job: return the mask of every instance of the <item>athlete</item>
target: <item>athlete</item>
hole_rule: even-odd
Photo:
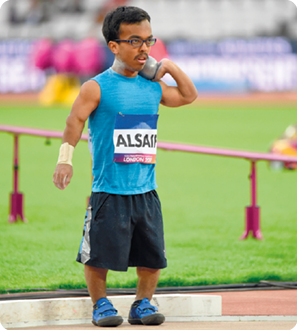
[[[149,53],[156,40],[153,36],[148,13],[137,7],[121,6],[107,14],[104,20],[102,31],[108,46],[115,57],[112,67],[83,84],[77,98],[67,119],[58,161],[53,177],[54,184],[60,189],[66,189],[73,175],[72,156],[74,148],[80,139],[86,120],[89,119],[89,132],[91,141],[93,164],[93,181],[91,198],[86,214],[83,235],[77,258],[78,262],[84,264],[86,284],[93,303],[93,324],[99,326],[118,326],[124,321],[106,296],[106,278],[108,270],[125,271],[130,267],[136,267],[138,279],[136,298],[131,307],[128,318],[129,324],[159,325],[166,319],[150,302],[156,287],[161,270],[167,266],[165,251],[161,206],[156,190],[155,167],[157,126],[159,103],[172,108],[191,103],[197,98],[197,92],[190,78],[172,61],[164,58],[160,63],[154,81],[143,78],[138,74],[143,68],[148,58]],[[169,86],[160,79],[166,74],[171,75],[176,82],[176,86]]]

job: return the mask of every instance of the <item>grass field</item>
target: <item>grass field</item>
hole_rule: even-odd
[[[158,150],[157,174],[158,190],[163,209],[168,267],[162,271],[158,286],[180,286],[256,282],[264,280],[297,281],[296,237],[297,229],[297,172],[272,172],[265,162],[258,162],[258,203],[261,207],[261,228],[265,240],[259,241],[250,238],[244,241],[238,240],[244,229],[244,207],[250,204],[249,187],[249,162],[245,160]],[[39,288],[85,288],[83,266],[75,262],[81,238],[87,197],[90,193],[91,183],[90,169],[91,165],[87,143],[79,142],[74,155],[74,177],[66,191],[60,191],[53,186],[52,177],[61,141],[52,139],[50,145],[45,145],[45,139],[26,136],[20,137],[20,189],[25,195],[25,213],[29,223],[8,224],[9,193],[12,189],[12,161],[13,141],[12,136],[6,133],[0,133],[0,182],[0,291]],[[158,131],[158,140],[266,152],[271,142],[282,133],[287,126],[297,122],[297,110],[293,103],[246,103],[242,102],[220,103],[198,102],[191,106],[175,109],[161,108]],[[69,109],[57,108],[44,109],[32,104],[9,105],[1,104],[0,109],[0,124],[59,130],[63,130]],[[130,269],[127,273],[109,272],[108,287],[136,287],[135,269]]]

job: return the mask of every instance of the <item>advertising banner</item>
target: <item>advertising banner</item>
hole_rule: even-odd
[[[19,40],[8,40],[0,41],[0,93],[18,93],[38,91],[44,86],[46,78],[45,73],[34,66],[30,61],[30,57],[33,41],[23,40]]]

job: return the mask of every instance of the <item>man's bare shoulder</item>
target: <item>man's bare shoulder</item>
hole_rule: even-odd
[[[89,80],[86,82],[81,86],[80,95],[83,98],[91,99],[100,101],[101,91],[99,84],[95,81],[93,80]]]
[[[93,111],[97,108],[100,102],[101,96],[101,90],[99,84],[92,80],[89,80],[82,85],[79,94],[74,103],[71,112],[82,118],[82,120],[86,120],[89,115]]]

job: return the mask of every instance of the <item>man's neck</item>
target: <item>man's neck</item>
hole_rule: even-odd
[[[117,73],[124,76],[129,77],[136,77],[138,73],[136,71],[134,72],[128,69],[125,63],[116,58],[115,59],[111,68]]]

